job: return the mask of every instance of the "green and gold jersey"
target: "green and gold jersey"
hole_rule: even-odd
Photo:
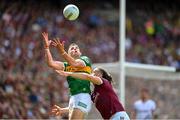
[[[83,80],[79,79],[69,76],[68,75],[67,79],[70,91],[71,96],[72,95],[75,95],[81,93],[90,93],[90,82],[86,80]],[[65,71],[70,72],[81,72],[90,74],[92,70],[91,67],[91,63],[89,58],[85,56],[81,56],[80,59],[84,61],[86,65],[86,67],[81,68],[77,68],[69,65],[66,61],[65,63],[64,61]]]

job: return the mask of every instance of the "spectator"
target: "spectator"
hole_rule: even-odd
[[[153,119],[154,112],[156,108],[156,103],[151,99],[150,98],[148,89],[144,88],[142,89],[141,90],[140,95],[140,99],[136,101],[135,100],[134,107],[134,114],[133,117],[134,115],[136,119],[146,120]]]

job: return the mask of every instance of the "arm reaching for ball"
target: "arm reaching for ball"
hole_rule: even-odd
[[[58,38],[57,38],[55,39],[54,39],[53,43],[55,47],[56,45],[56,49],[57,48],[59,53],[71,66],[78,67],[85,67],[86,65],[83,60],[79,59],[75,59],[68,54],[64,49],[64,41],[62,41]]]
[[[55,45],[53,42],[48,39],[48,33],[43,32],[42,34],[44,43],[45,53],[47,64],[48,66],[54,69],[60,70],[64,70],[64,63],[59,61],[54,61],[51,54],[49,47],[51,43],[54,45]]]
[[[100,85],[103,83],[103,82],[100,77],[99,77],[85,73],[79,73],[67,72],[60,70],[56,70],[56,71],[59,75],[67,77],[68,76],[69,76],[83,80],[87,80],[93,83],[93,84]]]

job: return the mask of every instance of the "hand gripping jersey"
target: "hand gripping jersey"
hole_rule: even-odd
[[[81,93],[90,93],[90,82],[86,80],[82,80],[68,76],[67,79],[70,91],[71,96],[72,95],[75,95]],[[64,62],[65,70],[65,71],[70,72],[81,72],[90,74],[92,72],[90,59],[89,58],[85,56],[81,56],[80,59],[84,61],[86,65],[86,67],[80,68],[75,67],[71,66],[66,62]]]

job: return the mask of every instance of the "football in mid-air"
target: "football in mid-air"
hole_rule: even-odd
[[[72,21],[77,19],[79,15],[79,10],[77,6],[72,4],[67,5],[64,9],[63,12],[64,17],[69,20]]]

